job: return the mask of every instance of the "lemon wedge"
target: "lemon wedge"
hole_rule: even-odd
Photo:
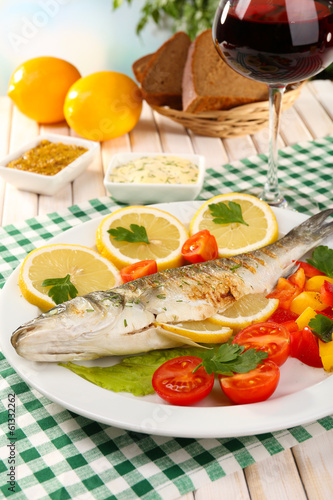
[[[164,330],[178,335],[191,340],[194,342],[211,343],[224,343],[230,338],[233,332],[230,327],[223,327],[208,320],[204,320],[202,321],[188,321],[175,324],[155,323],[155,326],[158,326]]]
[[[241,193],[227,193],[229,194],[218,195],[206,201],[195,214],[190,224],[190,236],[201,230],[206,229],[216,237],[219,250],[219,257],[226,257],[252,251],[267,245],[277,240],[278,236],[278,226],[275,215],[269,205],[265,202],[253,196]],[[243,219],[246,224],[238,222],[225,223],[221,224],[213,221],[214,217],[211,211],[211,206],[222,203],[229,207],[229,202],[234,202],[240,206]]]
[[[139,261],[150,259],[156,260],[158,271],[181,266],[184,262],[181,252],[182,245],[188,238],[188,232],[184,225],[175,217],[168,213],[159,209],[153,207],[137,206],[129,206],[117,210],[102,220],[97,230],[96,242],[97,247],[101,254],[115,264],[119,269]],[[108,231],[114,229],[121,228],[130,231],[133,225],[145,228],[148,242],[140,241],[136,242],[116,239]]]
[[[231,327],[234,333],[238,333],[242,329],[254,323],[266,321],[275,311],[278,307],[279,303],[279,299],[267,299],[263,294],[249,294],[238,300],[221,314],[216,314],[207,320],[222,327]]]
[[[119,271],[110,261],[106,259],[90,248],[79,245],[65,244],[55,244],[41,247],[30,252],[21,265],[19,276],[19,286],[23,296],[27,301],[43,310],[48,310],[56,305],[52,298],[48,296],[49,287],[42,286],[42,282],[46,279],[55,278],[65,278],[69,273],[71,283],[75,286],[80,296],[94,291],[107,290],[122,283]]]

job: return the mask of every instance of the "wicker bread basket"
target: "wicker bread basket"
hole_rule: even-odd
[[[246,135],[256,133],[261,129],[268,126],[269,114],[269,105],[268,100],[239,106],[228,110],[202,112],[194,114],[172,109],[168,107],[150,106],[158,113],[163,115],[191,130],[196,134],[213,137],[227,138]],[[282,111],[290,108],[298,97],[300,93],[303,83],[302,83],[286,91],[283,97],[282,106]]]

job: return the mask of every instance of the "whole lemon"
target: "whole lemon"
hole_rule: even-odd
[[[23,63],[15,70],[10,79],[8,91],[8,95],[13,101],[22,113],[40,123],[56,123],[65,120],[63,108],[66,95],[72,84],[81,77],[79,71],[71,64],[65,60],[53,57],[44,56],[31,59]]]
[[[104,141],[118,137],[132,130],[139,120],[142,109],[142,97],[139,87],[131,78],[124,74],[111,71],[102,71],[84,77],[75,82],[69,90],[65,100],[64,113],[68,124],[81,136],[87,139],[98,141]]]

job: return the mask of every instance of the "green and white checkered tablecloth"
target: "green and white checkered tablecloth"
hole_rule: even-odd
[[[140,434],[108,426],[71,413],[27,386],[9,365],[5,358],[0,354],[1,429],[0,440],[1,459],[0,464],[0,488],[4,497],[11,496],[16,499],[43,499],[64,500],[68,498],[87,499],[169,499],[176,498],[205,484],[277,453],[333,428],[333,416],[328,416],[310,424],[282,431],[255,436],[218,439],[184,439]],[[64,211],[36,217],[15,225],[9,225],[0,229],[0,287],[27,253],[59,233],[99,216],[108,214],[115,204],[109,197],[70,207]],[[320,210],[333,205],[332,163],[333,157],[333,136],[287,148],[281,152],[280,185],[293,186],[298,193],[293,201],[301,212],[310,213],[306,204],[302,199],[302,193],[309,194],[318,202]],[[246,190],[255,185],[261,186],[265,181],[266,159],[263,155],[208,170],[200,199],[207,199],[222,192]],[[16,400],[15,442],[11,442],[8,424],[10,399]],[[11,487],[10,479],[15,479],[15,486]]]

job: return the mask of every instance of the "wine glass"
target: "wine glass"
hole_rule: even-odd
[[[265,201],[272,206],[285,208],[288,204],[278,185],[278,175],[277,140],[282,99],[287,84],[294,83],[307,79],[323,70],[333,61],[333,0],[221,0],[215,15],[213,27],[213,40],[218,53],[229,66],[245,77],[267,84],[269,93],[269,146],[267,179],[259,198]]]

